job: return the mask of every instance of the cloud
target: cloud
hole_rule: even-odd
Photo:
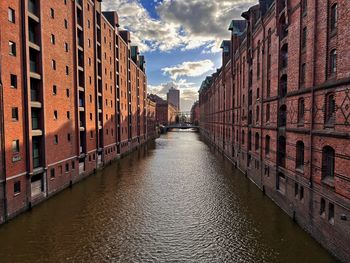
[[[206,59],[206,60],[188,62],[184,62],[181,64],[171,67],[166,67],[161,70],[165,73],[163,74],[169,74],[172,79],[176,80],[179,76],[194,77],[200,76],[209,71],[214,69],[214,63],[210,60]]]
[[[150,16],[148,12],[141,4],[138,0],[103,0],[103,10],[116,10],[120,18],[120,25],[124,28],[132,31],[132,41],[139,46],[142,52],[153,51],[160,51],[167,52],[175,49],[188,50],[201,47],[205,47],[207,52],[215,52],[220,50],[219,45],[221,41],[229,36],[227,29],[229,24],[232,19],[239,18],[242,12],[258,1],[256,0],[178,0],[166,0],[157,2],[156,9],[159,18],[156,19]]]

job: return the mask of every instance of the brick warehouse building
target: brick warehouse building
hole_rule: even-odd
[[[29,0],[7,0],[0,2],[1,21],[0,36],[0,113],[0,154],[0,223],[5,221],[77,181],[113,160],[137,147],[147,140],[146,100],[147,88],[144,57],[140,56],[137,48],[131,45],[129,32],[119,30],[118,17],[117,12],[101,12],[101,0],[57,0],[51,1]]]
[[[258,4],[242,14],[243,20],[233,20],[229,28],[232,32],[230,40],[222,42],[222,67],[204,80],[199,92],[201,133],[220,150],[267,195],[317,240],[343,261],[347,261],[350,257],[350,165],[350,54],[349,40],[350,28],[350,1],[344,0],[291,0],[287,1],[260,0]]]

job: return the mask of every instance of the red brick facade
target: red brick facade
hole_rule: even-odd
[[[121,155],[134,149],[147,140],[146,102],[147,86],[144,56],[131,57],[130,34],[126,31],[119,31],[118,16],[115,12],[102,13],[100,0],[25,1],[21,0],[7,0],[0,3],[1,24],[0,33],[0,47],[1,57],[0,66],[1,145],[0,165],[0,223],[5,221],[93,172]]]
[[[348,44],[350,25],[349,15],[350,2],[345,0],[320,1],[316,0],[296,0],[284,1],[260,0],[258,5],[252,7],[242,15],[246,20],[233,20],[230,26],[232,32],[231,41],[223,41],[223,65],[218,71],[204,81],[200,90],[200,119],[201,133],[214,144],[242,171],[286,212],[321,243],[342,260],[347,261],[350,257],[350,175],[347,170],[350,166],[349,136],[350,128],[349,118],[350,106],[350,50]]]

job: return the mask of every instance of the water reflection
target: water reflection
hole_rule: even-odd
[[[201,141],[198,134],[193,132],[172,132],[163,136],[147,147],[108,167],[102,172],[93,176],[69,189],[0,228],[0,262],[6,262],[334,262],[333,258],[295,224],[238,171],[233,169],[232,165]]]

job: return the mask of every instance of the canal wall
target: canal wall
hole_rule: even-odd
[[[199,130],[202,138],[207,144],[212,146],[227,158],[236,168],[242,172],[242,176],[245,176],[253,183],[291,218],[295,222],[318,242],[337,258],[343,262],[349,262],[350,256],[350,221],[340,219],[350,211],[343,204],[347,204],[347,200],[337,200],[336,196],[326,193],[329,199],[333,201],[335,205],[335,217],[337,222],[328,222],[325,213],[320,214],[320,202],[325,194],[319,186],[310,184],[303,176],[296,179],[291,176],[287,175],[283,183],[283,187],[277,190],[278,171],[277,167],[265,160],[247,160],[248,153],[242,149],[237,151],[231,149],[219,140],[210,136],[202,129]]]

